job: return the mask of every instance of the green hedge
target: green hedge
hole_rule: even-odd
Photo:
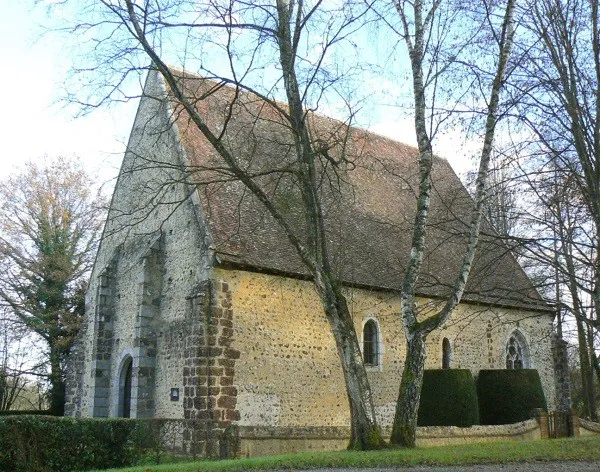
[[[7,416],[0,418],[0,472],[10,471],[19,472],[76,471],[116,467],[135,464],[151,449],[157,445],[160,436],[158,422],[121,419],[84,419],[65,417],[37,416]]]
[[[533,409],[540,408],[546,410],[547,406],[539,375],[536,369],[516,369],[514,370],[483,370],[479,372],[477,383],[477,389],[479,404],[479,411],[481,423],[490,425],[503,424],[509,424],[524,421],[533,417]]]
[[[454,426],[467,427],[479,423],[479,416],[475,382],[471,371],[467,369],[443,369],[441,370],[425,370],[418,414],[418,426]]]

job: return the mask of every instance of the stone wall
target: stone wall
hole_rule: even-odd
[[[83,380],[86,366],[85,351],[82,341],[89,338],[84,331],[85,324],[80,331],[77,342],[72,347],[69,354],[69,360],[66,367],[65,386],[65,416],[74,416],[78,417],[82,416],[81,403],[84,396],[83,387]]]
[[[312,451],[344,450],[349,443],[350,431],[348,427],[275,427],[241,426],[236,430],[235,449],[236,457],[250,457]],[[509,425],[481,426],[473,426],[468,428],[448,427],[417,427],[417,446],[421,447],[490,442],[501,440],[533,440],[541,438],[540,426],[537,420],[534,419]],[[391,428],[384,428],[384,437],[388,440],[391,433]]]
[[[209,280],[199,286],[194,297],[190,299],[191,308],[187,334],[183,342],[184,350],[184,362],[182,367],[183,387],[183,415],[185,420],[200,420],[213,421],[219,425],[238,420],[240,413],[236,410],[237,398],[237,389],[233,384],[235,364],[240,355],[239,351],[230,347],[233,333],[231,299],[226,283],[220,283],[214,291]],[[183,437],[186,450],[192,450],[201,438],[208,435],[202,430],[186,430]],[[207,446],[213,451],[217,449],[216,436],[212,433],[213,443],[207,442]]]
[[[96,292],[96,304],[92,313],[94,318],[93,325],[93,332],[91,364],[91,382],[93,399],[90,404],[90,410],[91,416],[108,416],[110,403],[110,391],[112,367],[112,358],[115,340],[114,333],[117,311],[117,274],[119,258],[118,257],[119,251],[116,251],[109,263],[102,271],[94,288]]]
[[[163,102],[150,98],[164,92],[151,73],[145,91],[150,97],[142,100],[134,124],[110,208],[102,240],[91,276],[86,299],[86,314],[78,345],[79,366],[71,370],[67,410],[73,415],[96,416],[115,416],[119,415],[120,375],[125,364],[132,358],[133,384],[132,414],[137,417],[183,418],[182,399],[171,400],[171,391],[178,388],[183,394],[182,374],[185,358],[184,343],[190,327],[190,301],[195,295],[198,286],[208,280],[212,263],[211,241],[204,226],[201,206],[185,181],[184,162],[185,156],[177,138],[179,130],[168,120],[169,113]]]
[[[317,297],[310,282],[278,276],[228,269],[215,269],[213,276],[214,283],[225,282],[230,293],[233,309],[233,347],[241,354],[236,363],[234,384],[237,388],[237,407],[240,415],[239,426],[345,426],[350,422],[342,375],[333,338]],[[429,337],[426,368],[440,368],[442,360],[442,339],[448,338],[452,348],[451,367],[471,369],[476,374],[480,369],[505,368],[505,346],[510,335],[516,328],[528,342],[531,359],[530,366],[539,370],[550,409],[554,404],[555,393],[550,336],[550,317],[546,314],[462,304],[444,328]],[[379,325],[382,344],[381,367],[367,368],[381,425],[391,425],[403,364],[405,341],[399,315],[399,302],[397,296],[388,292],[349,288],[346,292],[359,337],[366,319],[375,319]],[[419,300],[425,310],[433,301]]]
[[[580,418],[578,420],[578,435],[583,436],[587,436],[596,435],[600,434],[600,424]]]

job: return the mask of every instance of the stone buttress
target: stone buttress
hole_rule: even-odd
[[[233,384],[236,360],[240,357],[240,351],[231,348],[233,336],[233,311],[228,284],[220,281],[203,281],[189,298],[188,323],[188,332],[184,339],[183,396],[183,412],[185,420],[196,420],[193,427],[188,427],[184,432],[184,449],[191,452],[193,448],[206,448],[198,452],[208,456],[214,456],[218,450],[218,438],[228,424],[239,419],[239,412],[236,408],[238,390]]]

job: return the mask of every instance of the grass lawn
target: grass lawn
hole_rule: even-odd
[[[600,435],[585,438],[529,441],[512,441],[454,446],[420,448],[411,450],[397,449],[390,449],[383,451],[357,452],[353,451],[303,453],[245,459],[217,461],[201,461],[117,469],[121,472],[214,472],[239,471],[255,469],[291,469],[331,467],[394,467],[424,465],[461,465],[483,463],[498,463],[526,461],[600,460]]]

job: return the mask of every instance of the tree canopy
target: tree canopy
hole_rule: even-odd
[[[102,213],[99,209],[100,200],[91,192],[90,178],[77,162],[61,158],[44,167],[31,163],[26,164],[22,172],[10,176],[0,184],[0,266],[3,276],[0,280],[0,301],[16,320],[43,340],[46,346],[47,371],[51,387],[51,410],[60,415],[64,407],[64,374],[65,360],[75,339],[84,313],[86,281],[93,259],[102,223]]]

